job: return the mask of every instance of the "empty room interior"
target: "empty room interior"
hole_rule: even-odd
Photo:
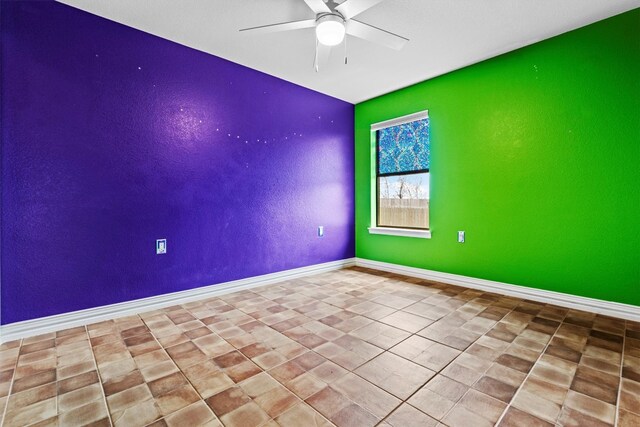
[[[226,0],[1,0],[0,119],[0,426],[448,427],[640,427],[640,0]]]

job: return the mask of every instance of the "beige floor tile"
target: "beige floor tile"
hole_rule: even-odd
[[[528,392],[534,395],[544,396],[544,398],[562,406],[568,391],[567,388],[552,384],[533,376],[529,376],[523,385],[521,390]]]
[[[166,376],[147,383],[149,389],[154,397],[160,396],[168,392],[184,385],[188,384],[187,380],[181,372],[176,372]]]
[[[385,295],[374,298],[370,301],[398,310],[406,307],[415,303],[413,300],[401,297],[390,295]]]
[[[75,408],[60,414],[58,418],[60,425],[67,426],[85,426],[98,421],[106,419],[108,416],[106,405],[102,399],[100,399]]]
[[[212,396],[205,401],[218,417],[221,417],[248,403],[252,400],[240,387],[234,386]]]
[[[624,410],[620,410],[619,414],[618,423],[618,427],[637,427],[640,423],[640,415]]]
[[[517,387],[508,384],[488,376],[484,376],[475,383],[473,387],[474,389],[508,404],[516,393]]]
[[[171,427],[194,426],[203,426],[207,425],[213,427],[221,427],[222,425],[208,406],[204,402],[199,401],[184,408],[170,415],[165,418],[166,424]]]
[[[533,416],[514,407],[509,407],[506,412],[504,416],[498,425],[500,427],[521,427],[525,426],[530,427],[552,427],[554,424],[545,421]]]
[[[103,388],[106,396],[109,397],[110,396],[145,383],[144,379],[140,372],[137,370],[123,376],[114,378],[103,383]]]
[[[598,419],[606,423],[614,424],[615,418],[616,408],[615,406],[579,393],[569,390],[566,396],[564,403],[565,406],[582,413]]]
[[[146,384],[140,384],[140,385],[130,388],[118,393],[106,397],[108,402],[110,413],[121,412],[142,402],[154,399]]]
[[[383,349],[388,349],[404,340],[410,336],[410,333],[386,324],[378,322],[373,322],[368,325],[353,331],[350,334],[366,341]]]
[[[326,383],[330,384],[336,381],[340,378],[348,373],[348,371],[340,366],[330,361],[327,361],[309,371],[313,376]]]
[[[178,368],[173,361],[166,361],[141,369],[140,372],[147,383],[174,373],[178,372]]]
[[[99,399],[102,401],[104,397],[100,384],[96,383],[58,396],[58,413],[64,413]]]
[[[311,426],[318,427],[330,427],[332,424],[319,413],[305,403],[299,403],[289,410],[279,416],[275,420],[280,426],[295,427],[307,427]]]
[[[450,411],[448,413],[442,420],[445,425],[452,427],[467,427],[471,426],[478,427],[490,427],[495,424],[473,412],[458,404]]]
[[[491,366],[485,373],[486,376],[489,376],[516,387],[519,387],[524,381],[527,376],[523,373],[507,367],[496,363],[491,365]]]
[[[495,423],[506,408],[506,404],[488,395],[472,389],[467,392],[460,400],[458,404],[492,422]]]
[[[300,402],[299,398],[285,387],[278,385],[278,386],[266,392],[261,394],[253,399],[269,416],[271,418],[277,417]]]
[[[433,320],[414,314],[409,313],[402,311],[398,311],[380,319],[380,322],[384,323],[397,328],[411,333],[415,333],[423,329],[432,323],[433,323]]]
[[[558,418],[556,425],[564,427],[580,427],[584,426],[595,427],[611,427],[611,425],[600,421],[599,420],[581,413],[572,409],[568,407],[563,407],[561,412]]]
[[[434,371],[439,371],[462,353],[458,350],[416,335],[414,335],[390,349],[391,352],[414,362]]]
[[[184,385],[173,389],[159,396],[155,397],[155,403],[162,416],[165,416],[170,414],[200,400],[199,396],[191,385]]]
[[[327,384],[317,378],[310,372],[306,372],[292,380],[285,383],[285,386],[303,400],[311,396],[324,388]]]
[[[620,400],[619,404],[620,408],[640,415],[640,383],[623,378],[621,384]]]
[[[8,427],[11,426],[24,426],[48,419],[56,415],[56,398],[53,397],[48,399],[40,401],[31,405],[14,410],[8,411],[5,413],[3,425]]]
[[[408,403],[434,418],[434,419],[441,420],[455,405],[457,401],[440,395],[434,391],[423,387],[408,400]]]
[[[537,377],[547,382],[563,387],[569,388],[573,380],[574,375],[577,368],[577,364],[558,358],[551,356],[543,355],[531,372],[532,376]]]
[[[267,373],[263,372],[244,381],[238,384],[239,386],[249,397],[254,398],[264,394],[276,388],[280,385],[276,380]]]
[[[351,401],[342,394],[328,386],[317,393],[306,399],[306,403],[311,406],[325,417],[331,420],[341,410],[351,404]]]
[[[433,427],[437,425],[438,421],[432,418],[408,404],[404,403],[389,416],[385,421],[389,426],[396,427]]]
[[[62,380],[58,382],[58,394],[62,394],[82,388],[91,384],[98,383],[99,379],[98,375],[96,371],[90,371]]]
[[[30,389],[54,382],[56,379],[56,369],[51,369],[46,371],[14,380],[12,388],[12,393],[18,393],[26,391]]]
[[[377,417],[383,418],[402,402],[400,400],[389,393],[352,373],[348,373],[337,381],[331,384],[332,387],[358,405],[370,412]]]
[[[406,399],[435,375],[435,372],[391,353],[385,352],[354,371],[357,374],[381,388],[394,395],[402,399]]]
[[[551,423],[555,423],[560,413],[562,406],[549,400],[540,395],[521,390],[514,399],[512,403],[513,406],[521,410],[537,417]]]
[[[371,427],[377,425],[380,419],[376,417],[367,411],[355,404],[351,404],[341,410],[330,420],[333,422],[339,427],[348,427],[352,426]]]
[[[41,386],[31,388],[22,392],[14,393],[8,398],[7,407],[7,411],[16,411],[26,407],[57,396],[57,387],[56,383],[52,382]]]

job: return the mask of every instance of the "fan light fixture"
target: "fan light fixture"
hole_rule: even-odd
[[[409,39],[353,19],[354,17],[378,4],[384,0],[345,0],[338,4],[336,0],[302,0],[315,14],[315,18],[259,26],[241,29],[240,31],[257,35],[285,31],[309,29],[314,28],[316,36],[314,42],[315,50],[314,68],[317,72],[320,64],[328,61],[331,49],[338,45],[343,44],[345,56],[345,66],[347,62],[347,34],[365,40],[385,46],[399,51]]]
[[[341,43],[344,39],[346,31],[344,19],[336,14],[327,14],[318,18],[316,26],[316,36],[319,43],[328,46],[335,46]]]

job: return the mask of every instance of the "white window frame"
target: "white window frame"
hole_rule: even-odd
[[[370,234],[399,236],[430,239],[432,234],[431,226],[426,230],[377,226],[377,178],[377,133],[379,130],[412,122],[428,118],[428,109],[393,119],[372,124],[370,132],[370,171],[371,221],[368,230]]]

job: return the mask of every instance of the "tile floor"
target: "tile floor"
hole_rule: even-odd
[[[288,281],[264,287],[3,344],[0,348],[0,412],[4,426],[100,425],[131,426],[347,426],[424,427],[440,425],[456,426],[640,426],[640,323],[628,321],[478,291],[356,268]]]

